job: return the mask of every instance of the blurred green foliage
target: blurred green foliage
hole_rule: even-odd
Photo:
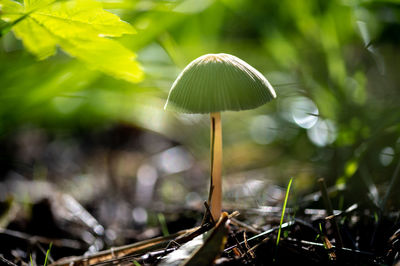
[[[118,77],[134,82],[140,80],[142,73],[134,59],[135,55],[117,42],[103,36],[117,37],[122,35],[135,33],[134,29],[128,24],[122,21],[114,14],[104,11],[100,3],[91,0],[59,1],[51,0],[25,1],[23,5],[10,0],[2,0],[1,4],[2,10],[2,20],[9,24],[4,27],[7,32],[11,26],[15,36],[22,40],[25,47],[41,61],[56,53],[56,44],[69,54],[87,63],[92,67]]]
[[[345,183],[354,188],[354,195],[362,196],[368,193],[377,200],[376,186],[381,196],[385,193],[399,157],[400,143],[400,74],[400,2],[395,0],[296,0],[262,1],[196,0],[168,1],[104,0],[97,3],[127,22],[136,30],[136,34],[120,36],[126,31],[108,34],[98,30],[92,40],[85,30],[71,22],[51,29],[62,37],[51,43],[51,50],[57,45],[61,51],[48,53],[37,60],[35,49],[47,41],[47,34],[34,34],[35,39],[28,45],[25,35],[18,29],[31,20],[34,13],[14,24],[5,14],[5,9],[11,0],[0,0],[3,32],[12,29],[1,38],[0,51],[0,136],[6,138],[28,123],[49,129],[90,130],[115,123],[125,123],[157,132],[185,144],[199,160],[208,157],[208,127],[207,116],[183,116],[163,111],[163,107],[169,88],[181,69],[193,59],[206,53],[230,53],[244,60],[262,72],[276,89],[278,97],[276,101],[252,111],[224,113],[225,174],[257,168],[271,167],[273,171],[268,175],[284,185],[290,176],[295,176],[295,187],[308,189],[313,186],[317,177],[325,177],[330,184]],[[145,76],[130,83],[120,71],[132,71],[140,76],[137,66],[123,63],[121,57],[138,54],[137,59]],[[75,41],[79,42],[79,51],[74,52],[65,42]],[[59,1],[59,12],[67,11],[63,7],[77,0]],[[113,44],[103,49],[98,41]],[[39,26],[25,25],[27,30]],[[14,13],[12,20],[19,19]]]

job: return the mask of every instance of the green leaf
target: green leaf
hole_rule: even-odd
[[[74,0],[66,1],[44,0],[25,0],[23,5],[10,0],[0,0],[0,18],[9,23],[13,24],[12,29],[17,38],[22,40],[26,48],[40,60],[45,59],[55,54],[58,46],[68,54],[88,64],[90,67],[129,81],[137,82],[142,79],[143,73],[135,59],[136,55],[116,41],[105,37],[118,37],[124,34],[131,34],[136,33],[132,26],[125,22],[121,21],[119,17],[102,9],[101,3],[91,0]]]
[[[11,20],[15,20],[24,14],[24,10],[22,6],[18,3],[11,0],[0,0],[0,15],[1,19],[7,21],[5,22],[9,22]]]

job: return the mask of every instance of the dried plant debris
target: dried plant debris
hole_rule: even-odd
[[[266,212],[267,206],[236,211],[232,210],[232,214],[223,213],[219,221],[214,224],[208,208],[201,224],[196,227],[174,231],[170,235],[155,237],[118,246],[108,247],[102,251],[94,250],[96,244],[102,243],[106,247],[107,243],[102,224],[71,196],[54,191],[54,195],[39,199],[33,205],[31,218],[34,222],[21,218],[21,206],[10,198],[2,203],[2,227],[0,231],[0,262],[6,265],[27,265],[32,261],[36,266],[44,263],[46,257],[50,265],[64,266],[69,265],[267,265],[271,264],[282,265],[294,264],[307,265],[392,265],[400,262],[400,238],[399,213],[395,212],[377,215],[367,209],[361,209],[362,202],[353,204],[342,212],[333,210],[334,215],[328,216],[328,212],[320,209],[306,208],[301,209],[287,208],[284,222],[281,226],[281,237],[278,246],[276,242],[279,228],[279,207],[269,208],[272,212]],[[185,212],[177,208],[173,215],[165,213],[167,227],[172,223],[171,219],[175,216],[173,223],[184,225]],[[343,247],[337,245],[332,222],[334,216],[337,220]],[[29,226],[24,227],[16,225],[29,222]],[[40,230],[37,226],[41,223],[46,226]],[[92,242],[88,241],[87,234],[92,236]],[[199,223],[202,214],[198,211]]]

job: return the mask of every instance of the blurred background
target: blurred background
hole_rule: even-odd
[[[243,210],[268,206],[280,206],[290,177],[294,178],[289,206],[298,206],[312,193],[318,191],[317,179],[323,177],[331,189],[334,208],[341,210],[355,203],[380,211],[398,210],[400,199],[396,193],[400,145],[400,2],[395,0],[307,0],[254,1],[204,0],[165,1],[103,0],[103,7],[129,23],[137,30],[136,34],[115,39],[135,53],[144,73],[142,80],[135,84],[100,72],[59,50],[57,54],[40,62],[26,50],[21,42],[10,32],[0,38],[0,191],[1,211],[0,226],[39,235],[58,236],[60,232],[51,232],[52,219],[80,216],[83,224],[93,230],[82,238],[96,251],[108,244],[120,244],[158,234],[153,231],[143,235],[138,234],[163,223],[163,214],[167,215],[168,230],[175,231],[174,222],[183,213],[190,213],[178,222],[191,227],[200,221],[203,201],[207,199],[209,182],[209,117],[205,115],[186,115],[163,110],[170,87],[181,70],[192,60],[206,53],[229,53],[243,59],[266,76],[277,92],[277,99],[255,110],[223,113],[223,162],[224,208]],[[102,236],[107,240],[96,242],[96,236]],[[50,211],[53,218],[44,218]]]

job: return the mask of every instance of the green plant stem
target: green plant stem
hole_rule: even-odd
[[[293,179],[292,177],[289,182],[287,187],[286,194],[282,210],[280,222],[277,238],[276,245],[277,247],[279,244],[281,231],[282,225],[284,218],[285,211],[289,195],[290,189]]]

